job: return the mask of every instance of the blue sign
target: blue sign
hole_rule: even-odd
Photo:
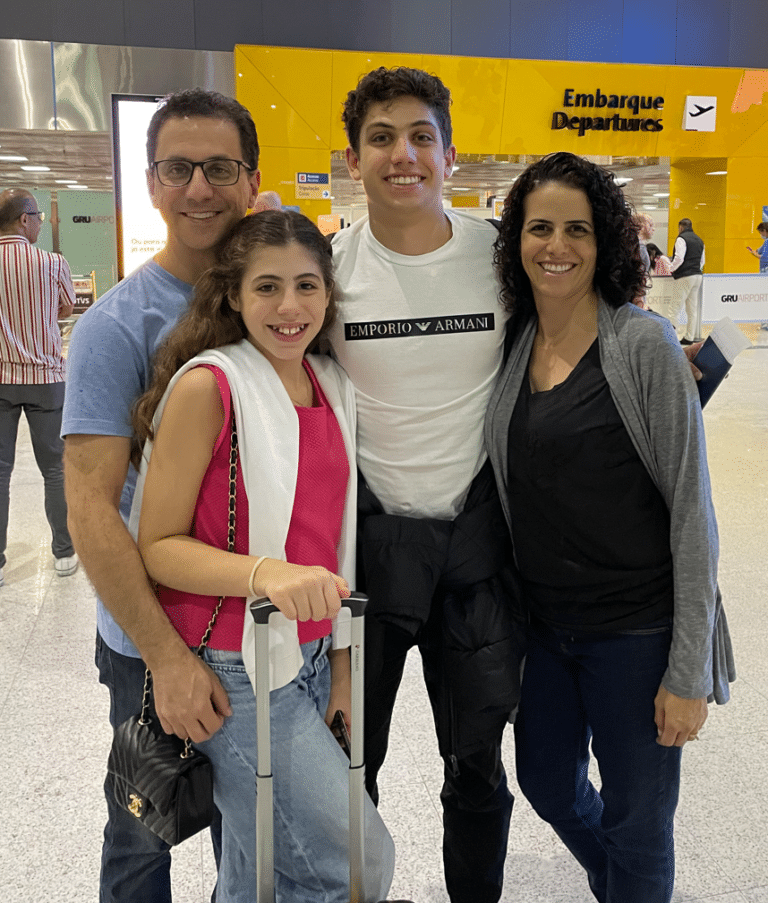
[[[329,173],[297,173],[297,181],[299,184],[316,185],[329,185]]]

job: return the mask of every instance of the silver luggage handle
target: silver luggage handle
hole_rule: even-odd
[[[269,618],[280,610],[265,597],[253,601],[249,607],[256,626],[255,656],[258,766],[256,778],[257,796],[257,866],[256,903],[274,903],[274,839],[273,786],[269,708]],[[365,899],[363,875],[364,849],[364,813],[365,771],[363,745],[364,703],[364,619],[367,597],[360,593],[353,593],[347,598],[341,600],[342,608],[339,617],[350,617],[351,703],[352,727],[349,784],[350,887],[352,903],[362,903]]]

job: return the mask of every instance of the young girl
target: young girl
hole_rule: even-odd
[[[303,215],[271,210],[245,218],[222,241],[215,266],[199,282],[189,310],[158,353],[153,384],[137,405],[134,419],[138,438],[154,440],[144,451],[145,482],[133,510],[140,506],[138,544],[167,615],[189,647],[199,645],[220,596],[225,597],[203,656],[227,695],[211,694],[210,711],[199,718],[196,746],[213,760],[215,801],[223,816],[222,851],[216,898],[219,903],[252,903],[255,884],[255,778],[256,762],[255,699],[243,657],[245,597],[268,596],[291,622],[292,636],[281,640],[282,659],[271,657],[271,699],[275,816],[275,882],[277,901],[349,901],[347,761],[327,726],[338,709],[350,720],[350,666],[348,649],[330,650],[331,625],[354,572],[355,516],[354,396],[345,374],[329,358],[304,355],[333,318],[335,306],[331,253],[321,232]],[[394,844],[370,800],[366,799],[366,877],[372,901],[385,897],[393,876]],[[233,426],[238,441],[234,553],[227,551],[230,453]],[[186,737],[182,702],[178,713],[164,713],[169,728]]]

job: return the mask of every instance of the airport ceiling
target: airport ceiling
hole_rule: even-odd
[[[0,190],[9,187],[24,187],[54,191],[80,186],[85,190],[112,190],[112,150],[110,137],[107,133],[56,131],[0,130]],[[504,197],[515,178],[529,163],[538,158],[529,156],[459,154],[453,176],[445,182],[444,195],[446,199],[463,194],[479,194],[481,207],[488,196]],[[625,180],[624,191],[638,210],[668,209],[669,158],[590,157],[595,161],[612,170],[619,179]],[[366,204],[362,186],[348,177],[343,150],[331,154],[331,185],[335,206],[346,207]],[[264,173],[264,184],[269,187],[269,177]],[[47,167],[30,171],[21,167]],[[135,161],[137,166],[145,166],[143,159]]]

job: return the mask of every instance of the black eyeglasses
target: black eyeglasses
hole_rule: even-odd
[[[39,211],[24,211],[26,215],[31,216],[38,216],[41,223],[45,221],[45,212]]]
[[[181,159],[169,159],[154,162],[153,166],[160,183],[169,187],[181,187],[187,185],[191,181],[196,167],[200,167],[207,182],[215,187],[223,187],[233,185],[239,180],[241,166],[248,172],[254,172],[245,162],[231,159],[211,159],[197,162]]]

